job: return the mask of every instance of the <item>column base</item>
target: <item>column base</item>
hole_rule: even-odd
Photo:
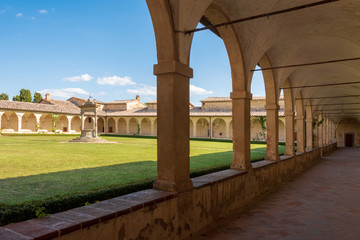
[[[240,164],[236,164],[232,163],[230,166],[230,169],[237,170],[248,170],[252,169],[252,165],[250,164],[249,166],[245,166]]]
[[[171,192],[181,193],[185,192],[190,191],[193,189],[193,184],[190,178],[184,182],[183,182],[177,184],[177,183],[171,181],[161,180],[156,180],[153,185],[153,188],[157,190],[161,190]]]

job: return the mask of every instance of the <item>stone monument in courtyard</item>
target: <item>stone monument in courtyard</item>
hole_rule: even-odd
[[[92,98],[90,96],[89,99],[82,105],[78,107],[81,109],[81,136],[72,140],[69,141],[72,142],[79,142],[100,143],[105,143],[109,141],[102,139],[98,137],[97,120],[97,116],[99,105],[90,99]],[[85,129],[85,114],[89,115],[89,117],[95,116],[94,117],[94,124],[92,129]]]

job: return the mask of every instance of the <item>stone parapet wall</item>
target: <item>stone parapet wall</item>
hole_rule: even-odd
[[[288,181],[296,175],[307,169],[321,160],[320,153],[326,154],[336,149],[336,143],[325,147],[291,157],[282,156],[280,161],[262,161],[253,163],[253,169],[248,171],[228,170],[217,172],[192,179],[194,190],[178,195],[172,193],[155,190],[147,190],[130,194],[91,205],[52,215],[47,218],[31,220],[24,223],[18,223],[0,228],[0,236],[5,240],[20,234],[34,238],[41,236],[45,239],[79,240],[120,239],[183,239],[187,237],[235,209],[244,208],[256,198],[283,183]],[[30,227],[40,229],[30,233],[26,229]],[[8,237],[3,237],[4,231],[8,233]]]

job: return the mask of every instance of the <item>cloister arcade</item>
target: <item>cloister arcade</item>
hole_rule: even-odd
[[[135,135],[152,136],[156,136],[157,132],[157,121],[156,116],[144,117],[100,117],[98,119],[98,133],[103,134]],[[22,113],[7,111],[2,114],[1,119],[1,128],[3,132],[35,133],[39,131],[52,132],[53,124],[52,114],[48,113],[34,113],[30,112]],[[233,133],[231,116],[203,117],[190,116],[189,136],[195,138],[231,139]],[[59,115],[57,119],[56,129],[66,133],[80,133],[81,121],[80,116]],[[264,141],[266,136],[266,131],[263,131],[258,117],[251,117],[251,140],[256,141]],[[279,142],[285,142],[285,129],[284,118],[279,118]],[[87,116],[85,120],[85,129],[92,129],[94,125],[94,117]],[[19,128],[19,122],[21,122],[21,127]]]

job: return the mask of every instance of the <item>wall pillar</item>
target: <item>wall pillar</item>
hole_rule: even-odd
[[[193,187],[190,177],[190,161],[189,154],[190,150],[189,131],[189,120],[190,116],[189,107],[189,81],[193,76],[193,70],[187,66],[177,61],[161,62],[154,66],[154,74],[157,75],[157,118],[158,122],[157,135],[157,178],[153,188],[167,191],[171,191],[181,193],[192,189]]]
[[[16,114],[18,117],[18,132],[21,132],[22,126],[22,118],[25,113],[16,113]]]
[[[319,148],[323,147],[323,123],[321,123],[318,127],[318,146]],[[321,116],[320,114],[318,118],[319,122],[322,121],[322,114]]]
[[[300,153],[304,153],[305,151],[304,142],[305,144],[305,138],[304,121],[304,117],[302,116],[298,116],[296,117],[297,125],[297,152]]]
[[[267,153],[265,159],[267,160],[276,161],[280,160],[279,155],[278,149],[279,141],[279,121],[278,117],[279,105],[277,104],[268,104],[265,106],[266,112],[266,116],[267,138]]]
[[[314,137],[313,148],[315,148],[315,149],[319,147],[318,141],[319,135],[319,128],[316,120],[314,123],[313,135]]]
[[[295,115],[293,111],[285,111],[285,133],[286,137],[285,141],[285,155],[290,156],[294,156],[295,154],[295,146],[294,141],[295,143],[294,130],[294,115]]]
[[[233,130],[233,160],[231,166],[232,169],[251,169],[252,167],[251,163],[250,146],[250,102],[252,98],[251,93],[244,91],[239,91],[237,92],[231,92],[230,96],[232,100],[232,108]]]

